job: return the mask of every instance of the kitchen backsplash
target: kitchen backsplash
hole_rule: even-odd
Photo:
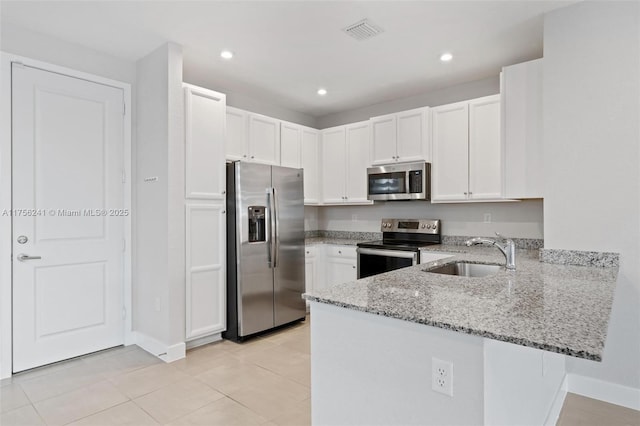
[[[507,237],[514,239],[539,240],[543,239],[543,200],[526,200],[521,202],[487,203],[436,204],[421,201],[399,202],[384,202],[363,206],[347,206],[305,207],[305,231],[317,231],[380,232],[380,223],[382,218],[427,218],[440,219],[442,223],[442,235],[448,237],[493,236],[496,231]]]

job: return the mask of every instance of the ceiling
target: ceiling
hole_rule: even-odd
[[[273,104],[316,117],[427,92],[435,89],[497,75],[502,66],[542,57],[543,14],[576,1],[243,1],[4,1],[0,2],[0,24],[11,24],[52,36],[130,61],[135,61],[169,40],[183,45],[185,81],[225,92],[233,92],[269,101]],[[341,29],[366,17],[385,31],[381,35],[359,42],[345,34]],[[236,54],[232,60],[222,60],[219,55],[221,49],[230,49]],[[438,57],[447,50],[455,56],[450,63],[442,63]],[[315,93],[319,87],[325,87],[329,93],[322,98]]]

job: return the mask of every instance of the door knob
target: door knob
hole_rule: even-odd
[[[18,254],[17,256],[17,260],[22,261],[30,260],[34,260],[41,259],[41,256],[31,256],[24,254]]]

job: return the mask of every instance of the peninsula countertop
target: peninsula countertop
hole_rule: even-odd
[[[428,247],[428,251],[452,253],[453,257],[397,270],[311,292],[304,295],[305,299],[460,332],[597,361],[601,361],[616,283],[618,267],[574,266],[539,262],[538,250],[517,250],[516,255],[517,271],[508,271],[503,268],[496,274],[480,278],[471,278],[424,272],[439,265],[459,261],[505,265],[505,258],[495,247],[437,245]]]

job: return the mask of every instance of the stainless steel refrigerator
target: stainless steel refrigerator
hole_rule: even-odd
[[[304,245],[304,215],[303,170],[283,167],[241,162],[227,163],[227,331],[222,334],[224,338],[240,341],[248,336],[305,318],[306,311],[305,303],[301,296],[304,291],[305,270]]]

